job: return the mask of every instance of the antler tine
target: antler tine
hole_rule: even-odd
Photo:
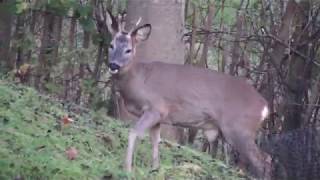
[[[133,28],[129,31],[129,35],[141,22],[142,18],[140,16],[134,27],[131,27]]]
[[[121,26],[122,22],[122,17],[120,13],[118,16],[118,28],[119,32],[122,32],[122,24]]]
[[[122,25],[122,29],[125,31],[126,20],[126,16],[127,14],[124,10],[122,13],[122,23],[121,21]]]
[[[142,19],[140,16],[138,20],[135,25],[136,26],[138,26],[140,23]]]
[[[125,20],[126,16],[126,12],[125,11],[121,13],[119,13],[118,18],[118,24],[119,30],[120,32],[125,31],[125,24],[126,24]]]

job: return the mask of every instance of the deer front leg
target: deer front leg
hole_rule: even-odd
[[[135,142],[137,137],[142,137],[145,131],[153,127],[157,124],[158,124],[161,117],[160,113],[156,111],[147,111],[143,113],[143,114],[135,125],[130,131],[129,133],[128,144],[127,154],[125,164],[125,168],[127,172],[131,172],[132,170],[132,162],[134,150]]]
[[[158,124],[156,125],[150,129],[150,137],[152,144],[152,166],[153,170],[158,169],[160,165],[159,155],[159,151],[160,135],[160,124]]]

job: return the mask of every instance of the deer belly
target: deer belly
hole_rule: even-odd
[[[199,111],[192,109],[187,109],[185,110],[181,110],[169,113],[167,119],[168,122],[166,123],[169,123],[173,125],[185,127],[194,127],[201,128],[210,121],[211,118],[207,115],[207,113]]]
[[[127,103],[126,105],[127,111],[139,117],[143,114],[143,109],[139,106],[136,105],[132,103]]]

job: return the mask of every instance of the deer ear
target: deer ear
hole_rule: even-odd
[[[136,29],[132,31],[131,36],[133,38],[138,42],[142,41],[147,40],[150,34],[151,34],[151,30],[152,28],[150,24],[145,24],[141,26],[136,28]]]
[[[107,11],[106,16],[106,24],[110,33],[113,35],[114,35],[119,31],[118,27],[118,23],[116,19],[111,13],[108,9]]]

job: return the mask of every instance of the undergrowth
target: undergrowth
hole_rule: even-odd
[[[161,168],[156,171],[151,171],[151,146],[148,141],[149,138],[142,139],[138,143],[134,160],[134,171],[130,174],[124,172],[122,167],[127,141],[128,125],[122,123],[118,121],[106,116],[104,111],[95,112],[75,105],[67,105],[52,98],[46,96],[40,95],[33,89],[0,81],[0,179],[122,179],[154,179],[158,180],[171,179],[241,179],[239,175],[232,169],[221,162],[213,159],[209,156],[186,147],[173,144],[174,143],[161,143]],[[66,150],[73,146],[78,152],[74,160],[69,160],[66,154]],[[74,122],[66,124],[61,123],[61,119],[67,114]]]

